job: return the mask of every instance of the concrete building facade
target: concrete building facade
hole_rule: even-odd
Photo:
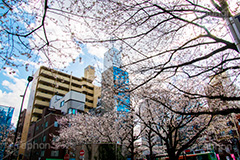
[[[84,77],[80,78],[58,71],[42,66],[34,75],[34,78],[32,84],[28,105],[24,123],[23,130],[21,137],[21,145],[19,149],[19,154],[24,155],[29,127],[31,123],[35,122],[40,119],[43,113],[43,108],[49,107],[51,98],[56,95],[62,97],[70,91],[74,91],[79,92],[85,95],[85,101],[84,110],[87,111],[92,108],[96,108],[98,99],[101,95],[101,88],[92,84],[95,77],[95,68],[89,65],[84,71]]]
[[[50,108],[53,108],[59,110],[64,114],[75,114],[79,113],[84,112],[85,99],[86,95],[75,91],[69,91],[64,97],[56,96],[57,95],[53,96],[53,97],[50,102]]]
[[[52,108],[44,108],[43,111],[42,117],[37,121],[31,124],[29,128],[28,138],[27,142],[26,149],[24,156],[24,160],[54,160],[62,160],[65,154],[65,149],[54,149],[52,143],[54,139],[53,135],[58,135],[59,126],[57,122],[57,119],[62,117],[62,113],[61,110],[57,110]]]
[[[26,111],[28,110],[24,109],[20,114],[19,120],[18,121],[18,125],[17,123],[18,127],[18,135],[22,135],[21,134],[23,130],[23,127],[26,114]]]

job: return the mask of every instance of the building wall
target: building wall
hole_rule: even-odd
[[[102,74],[102,89],[101,104],[105,111],[107,111],[115,109],[120,112],[129,112],[130,104],[130,95],[128,91],[129,91],[129,82],[128,73],[120,68],[121,64],[121,54],[122,50],[120,48],[120,52],[119,50],[117,50],[113,45],[112,48],[105,53],[104,56],[104,71]]]
[[[74,91],[82,93],[86,95],[85,106],[85,112],[92,108],[96,108],[96,102],[101,93],[101,90],[93,84],[92,85],[93,79],[86,79],[89,77],[84,77],[80,78],[61,72],[42,66],[35,74],[32,84],[31,91],[26,114],[23,130],[21,138],[21,143],[22,145],[19,150],[19,154],[24,154],[25,143],[27,139],[28,130],[31,123],[36,121],[41,118],[44,108],[49,107],[51,98],[55,95],[63,96],[70,91]],[[84,70],[90,73],[85,73],[85,76],[89,76],[96,72],[92,71],[92,67],[88,66],[89,70]]]
[[[79,110],[80,112],[84,112],[85,97],[87,97],[83,94],[75,91],[71,91],[69,92],[63,97],[54,103],[53,102],[50,106],[50,108],[58,109],[56,110],[61,110],[62,112],[62,113],[66,114],[68,113],[68,109],[71,108]],[[54,96],[53,98],[55,98]]]
[[[21,135],[23,128],[25,118],[26,112],[28,110],[24,109],[20,114],[20,118],[19,118],[18,122],[17,126],[18,124],[18,134],[20,134]]]
[[[102,101],[102,107],[107,111],[115,109],[118,111],[123,112],[129,112],[130,104],[130,95],[128,91],[129,91],[129,84],[128,73],[117,67],[114,66],[110,68],[103,72],[102,77],[102,97],[101,95]]]
[[[105,71],[113,66],[120,67],[121,65],[121,49],[120,51],[114,47],[113,47],[107,51],[104,55],[104,71]]]
[[[11,122],[14,110],[14,108],[12,107],[0,105],[0,142],[1,140],[0,147],[0,159],[2,159],[4,154],[5,147],[5,143],[3,142],[2,141],[7,138],[8,133],[10,130]]]
[[[113,67],[113,73],[114,87],[117,91],[115,96],[114,98],[116,102],[117,111],[124,112],[129,112],[130,110],[130,95],[128,91],[129,91],[129,83],[128,72],[124,71],[121,69],[117,67]]]
[[[116,105],[114,98],[115,88],[114,90],[113,72],[113,68],[111,68],[113,67],[109,68],[102,73],[102,87],[101,102],[101,106],[105,109],[103,110],[108,111],[113,110]]]
[[[41,160],[45,160],[48,158],[64,159],[63,158],[65,154],[65,150],[63,149],[55,150],[51,147],[55,147],[52,144],[53,136],[52,138],[53,133],[54,135],[58,135],[58,133],[59,127],[57,123],[57,118],[61,118],[61,111],[49,108],[45,108],[44,111],[42,118],[34,123],[32,123],[29,129],[28,140],[28,142],[26,146],[26,150],[24,159],[28,159],[33,160],[41,158]],[[58,153],[54,155],[53,156],[53,152]]]
[[[95,68],[94,67],[89,65],[89,66],[84,69],[84,77],[90,80],[91,80],[91,83],[95,78]]]

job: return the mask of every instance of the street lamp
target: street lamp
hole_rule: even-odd
[[[27,84],[23,95],[21,95],[22,99],[21,105],[18,118],[16,130],[15,134],[14,139],[13,147],[15,147],[15,144],[17,140],[17,136],[19,127],[18,126],[19,121],[21,112],[23,107],[25,97],[27,90],[28,87],[30,83],[33,79],[33,77],[32,76],[28,76],[27,81],[28,79],[28,83]]]

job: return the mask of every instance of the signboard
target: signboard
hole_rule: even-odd
[[[69,160],[70,158],[69,154],[65,154],[64,159],[65,160]]]
[[[85,153],[83,149],[81,150],[80,150],[79,154],[81,155],[79,156],[84,156],[84,152]]]

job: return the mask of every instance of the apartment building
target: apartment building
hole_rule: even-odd
[[[52,144],[52,140],[54,139],[53,135],[58,135],[59,126],[57,122],[57,118],[61,118],[62,114],[61,110],[57,110],[52,108],[44,108],[42,116],[39,120],[31,124],[29,128],[28,139],[24,156],[24,160],[50,160],[55,159],[55,160],[59,159],[63,159],[63,158],[65,154],[65,149],[54,149]]]
[[[70,91],[74,91],[79,92],[85,94],[85,103],[84,107],[85,111],[87,111],[97,106],[98,99],[101,95],[101,87],[96,86],[92,83],[95,78],[95,68],[90,65],[84,69],[84,77],[79,78],[65,73],[42,66],[34,75],[34,78],[32,84],[27,111],[24,124],[23,131],[21,137],[21,145],[18,153],[24,155],[24,152],[26,144],[29,127],[31,123],[35,122],[40,119],[43,113],[43,108],[49,107],[51,98],[56,95],[63,96]]]

